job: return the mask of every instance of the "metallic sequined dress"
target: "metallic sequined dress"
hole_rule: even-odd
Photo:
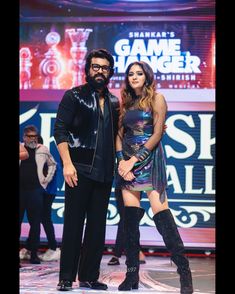
[[[164,154],[161,142],[154,148],[150,154],[145,160],[141,162],[137,162],[134,167],[134,171],[135,179],[132,181],[125,181],[117,172],[116,181],[116,187],[130,190],[139,191],[143,191],[156,190],[161,194],[160,199],[164,202],[165,195],[165,191],[167,187],[166,168]],[[128,160],[140,147],[146,143],[153,133],[153,120],[151,111],[145,111],[137,109],[127,111],[123,119],[124,133],[122,145],[122,149],[125,160]]]

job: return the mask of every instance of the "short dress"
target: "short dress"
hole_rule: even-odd
[[[160,195],[161,203],[165,200],[167,184],[166,170],[165,157],[161,142],[159,142],[157,146],[153,149],[148,157],[144,160],[135,164],[132,171],[136,177],[131,181],[126,181],[116,172],[116,187],[118,188],[136,191],[145,191],[156,190]],[[137,109],[130,109],[125,114],[123,120],[124,134],[123,132],[122,149],[124,159],[127,160],[139,150],[153,134],[153,119],[151,111],[145,111]]]

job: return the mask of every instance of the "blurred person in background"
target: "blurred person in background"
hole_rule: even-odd
[[[20,227],[20,234],[21,232],[21,226],[25,211],[30,225],[29,236],[30,243],[20,254],[21,257],[25,249],[30,251],[30,263],[35,264],[40,264],[40,260],[37,254],[40,244],[40,224],[42,220],[43,210],[43,201],[46,188],[51,180],[52,180],[56,170],[56,162],[46,146],[38,143],[38,129],[33,125],[29,125],[24,128],[23,135],[24,147],[27,151],[29,156],[28,158],[20,162],[20,219],[19,223]],[[48,167],[48,171],[46,176],[44,175],[43,170],[46,163]]]
[[[56,196],[57,190],[57,174],[58,164],[52,179],[47,186],[44,193],[43,200],[43,205],[42,218],[41,222],[43,226],[47,239],[48,243],[47,245],[48,249],[43,253],[39,253],[38,256],[41,261],[58,261],[60,258],[60,248],[58,248],[57,242],[55,236],[55,232],[51,214],[52,214],[52,205]],[[28,236],[26,243],[26,248],[22,248],[20,252],[20,259],[30,259],[31,254],[30,250],[25,249],[30,247],[30,239]],[[46,162],[43,169],[44,176],[46,177],[48,172],[48,167]],[[43,139],[41,135],[38,135],[38,144],[43,144]]]

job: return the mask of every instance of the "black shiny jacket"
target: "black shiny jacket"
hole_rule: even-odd
[[[97,141],[99,112],[98,107],[99,99],[98,95],[92,87],[87,83],[85,84],[66,91],[59,105],[56,119],[54,127],[54,137],[57,145],[63,142],[68,142],[70,154],[72,162],[87,171],[91,171],[93,164]],[[109,143],[113,145],[114,157],[115,161],[115,138],[117,134],[118,127],[119,105],[118,98],[110,93],[106,87],[105,96],[108,100],[112,124],[112,142]]]

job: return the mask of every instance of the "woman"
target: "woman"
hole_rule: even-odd
[[[167,183],[165,162],[161,140],[164,131],[164,127],[167,110],[167,105],[163,95],[155,91],[154,75],[150,66],[144,62],[133,62],[127,67],[124,87],[121,92],[122,100],[122,104],[119,123],[119,130],[116,141],[117,158],[119,163],[118,168],[118,173],[116,181],[117,188],[121,188],[125,207],[124,227],[126,232],[126,236],[127,271],[125,280],[119,286],[118,290],[127,291],[133,289],[138,289],[139,277],[139,264],[138,260],[139,248],[139,223],[144,214],[144,210],[140,206],[140,197],[141,191],[146,191],[153,213],[153,219],[157,229],[161,235],[168,250],[171,254],[171,258],[177,266],[177,271],[180,275],[181,293],[187,294],[193,293],[192,278],[188,260],[184,255],[184,246],[176,226],[174,219],[168,206],[166,191]]]

